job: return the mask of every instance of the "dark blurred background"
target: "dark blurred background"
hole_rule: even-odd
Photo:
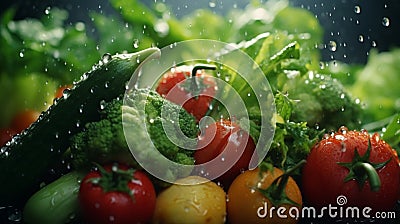
[[[293,0],[289,3],[294,6],[304,8],[314,13],[325,30],[324,45],[322,46],[323,60],[338,60],[349,63],[365,63],[369,52],[371,48],[375,48],[380,51],[386,51],[394,47],[400,47],[400,0],[337,0],[333,1],[315,0]],[[0,3],[2,12],[11,6],[16,6],[16,19],[22,19],[28,17],[42,17],[47,7],[59,7],[69,11],[69,21],[73,22],[80,21],[86,22],[90,25],[89,11],[97,11],[106,14],[115,12],[112,8],[107,0],[90,1],[72,0],[53,0],[39,1],[16,0],[12,1],[3,1]],[[179,0],[143,0],[142,2],[149,5],[155,2],[160,1],[170,6],[172,11],[178,18],[198,8],[209,8],[216,12],[222,14],[234,7],[241,8],[247,5],[250,1],[230,0],[213,0],[201,1]],[[330,43],[336,45],[336,50],[329,47]],[[267,0],[261,0],[262,3]]]

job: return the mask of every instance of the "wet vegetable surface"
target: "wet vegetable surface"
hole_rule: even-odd
[[[351,129],[367,129],[370,134],[375,132],[395,150],[400,150],[399,124],[400,100],[397,84],[400,61],[399,52],[400,19],[398,13],[400,6],[396,1],[368,2],[345,1],[332,3],[305,0],[289,1],[214,1],[140,1],[106,0],[98,1],[93,5],[79,1],[36,2],[14,1],[14,7],[2,2],[1,12],[0,55],[2,62],[0,69],[0,105],[7,109],[0,110],[0,127],[2,140],[23,131],[1,149],[0,158],[0,191],[0,223],[22,223],[24,202],[37,190],[73,170],[68,152],[69,137],[84,129],[84,124],[95,120],[103,102],[112,100],[124,92],[126,80],[138,62],[124,57],[126,52],[136,52],[153,47],[173,47],[176,42],[200,38],[217,40],[231,43],[246,53],[258,64],[270,83],[277,110],[275,115],[276,127],[272,144],[264,163],[287,171],[309,155],[312,148],[325,134],[344,125]],[[260,112],[254,94],[245,81],[226,67],[218,66],[214,75],[233,86],[245,101],[249,114],[249,126],[238,117],[236,121],[247,130],[256,143],[260,134]],[[40,116],[39,121],[26,130],[15,130],[10,127],[17,122],[12,120],[23,111],[45,111]],[[92,73],[98,73],[116,75],[108,71],[125,70],[125,79],[97,76],[100,80],[82,85],[80,79],[90,79]],[[227,115],[220,104],[212,102],[206,115],[218,119]],[[298,223],[352,222],[352,219],[311,219],[303,218]],[[169,185],[152,179],[158,194]],[[299,170],[292,175],[301,188],[302,174]],[[66,89],[59,100],[54,100],[58,90],[69,86],[72,91]],[[399,215],[398,203],[390,210]],[[385,223],[396,223],[397,219],[383,219]],[[113,64],[118,58],[125,62]],[[306,198],[304,206],[309,205]]]

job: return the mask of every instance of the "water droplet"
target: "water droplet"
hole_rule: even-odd
[[[346,134],[348,132],[348,128],[344,126],[343,126],[339,128],[339,132],[343,134]]]
[[[354,12],[358,14],[362,13],[361,12],[361,7],[358,5],[357,4],[354,8]]]
[[[110,53],[106,53],[102,56],[101,60],[103,63],[107,63],[112,59],[112,55]]]
[[[63,98],[66,99],[67,99],[69,95],[71,90],[69,89],[65,89],[63,92]]]
[[[13,212],[8,216],[8,220],[14,222],[20,222],[22,219],[22,212],[16,209],[17,210],[13,210],[15,211]]]
[[[169,28],[170,30],[168,23],[166,21],[162,20],[158,20],[156,24],[154,25],[154,29],[158,34],[160,37],[164,37],[165,36],[169,33]]]
[[[100,103],[100,110],[103,110],[105,108],[105,104],[106,104],[105,100],[101,100]]]
[[[371,43],[372,48],[373,47],[377,47],[377,42],[373,40]]]
[[[337,45],[335,41],[329,41],[328,47],[330,51],[335,52],[337,49]]]
[[[213,8],[216,7],[216,3],[212,1],[209,2],[209,7]]]
[[[110,83],[108,80],[107,83],[106,81],[104,87],[107,88],[109,87]]]
[[[24,56],[24,54],[22,50],[19,54],[19,55],[22,59]]]
[[[133,46],[135,49],[139,47],[139,40],[137,39],[135,39],[133,43]]]
[[[46,15],[49,15],[51,10],[51,7],[49,6],[47,7],[46,7],[45,11],[44,11]]]
[[[364,36],[363,35],[359,35],[358,40],[360,43],[364,42]]]
[[[388,27],[390,25],[390,21],[388,17],[383,17],[382,21],[382,25],[386,27]]]

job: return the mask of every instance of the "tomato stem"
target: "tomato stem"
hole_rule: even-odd
[[[286,187],[289,177],[294,174],[295,171],[297,170],[306,163],[306,160],[302,160],[294,166],[284,172],[284,174],[275,180],[278,182],[278,179],[280,179],[277,190],[277,195],[281,195]]]
[[[354,171],[356,175],[364,176],[368,176],[365,178],[368,178],[370,185],[370,189],[373,191],[379,191],[381,184],[381,182],[378,174],[375,168],[369,163],[361,162],[357,162],[353,167]]]
[[[272,183],[267,189],[263,189],[257,188],[258,191],[271,201],[271,202],[274,206],[278,206],[282,204],[289,204],[297,206],[301,206],[299,204],[292,200],[286,195],[285,190],[290,176],[293,175],[296,170],[306,163],[306,160],[301,160],[301,161],[291,168],[285,171],[282,175],[275,179]]]
[[[360,156],[357,149],[354,150],[354,156],[353,161],[349,162],[338,162],[337,164],[341,166],[346,167],[349,171],[348,175],[345,177],[344,182],[349,182],[347,181],[353,180],[357,181],[358,185],[359,185],[360,189],[364,186],[364,183],[368,180],[370,184],[371,191],[379,191],[381,184],[380,178],[376,170],[383,167],[391,161],[391,158],[386,161],[379,163],[372,163],[369,159],[372,148],[370,139],[368,139],[368,146],[367,150],[363,156]]]
[[[192,70],[191,77],[191,88],[192,92],[197,93],[199,90],[199,85],[196,78],[197,71],[202,69],[211,70],[216,70],[216,66],[215,65],[207,64],[195,64]]]

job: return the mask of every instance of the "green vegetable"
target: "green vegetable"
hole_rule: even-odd
[[[296,77],[287,81],[283,90],[288,93],[288,96],[295,101],[292,120],[299,122],[306,121],[311,126],[316,126],[322,129],[331,130],[337,130],[341,125],[346,126],[350,129],[360,128],[361,121],[360,120],[362,111],[360,103],[353,98],[338,80],[329,76],[331,75],[317,74],[311,72],[306,75],[301,77]]]
[[[28,199],[23,210],[23,217],[24,223],[31,224],[35,224],[39,223],[44,224],[61,224],[68,223],[79,217],[79,207],[78,194],[80,186],[80,182],[84,175],[85,174],[77,171],[73,171],[67,174],[66,174],[38,191]]]
[[[14,138],[12,143],[1,148],[0,157],[0,181],[2,184],[0,194],[0,198],[6,203],[17,203],[36,189],[48,170],[60,163],[64,153],[69,145],[69,138],[74,134],[82,130],[86,123],[96,120],[98,120],[98,110],[101,106],[101,101],[109,101],[124,93],[126,85],[135,70],[141,62],[154,53],[159,49],[152,48],[135,53],[129,54],[121,54],[112,56],[107,55],[90,71],[82,76],[80,81],[68,92],[61,98],[54,103],[47,111],[42,113],[39,119],[23,133]]]
[[[73,158],[73,164],[79,168],[91,166],[93,162],[104,164],[111,162],[118,162],[127,163],[134,166],[139,169],[141,168],[134,159],[126,142],[122,118],[122,107],[124,107],[125,116],[129,116],[138,117],[140,113],[138,105],[145,102],[146,125],[148,132],[154,144],[158,151],[172,161],[187,165],[194,165],[194,160],[192,156],[193,151],[188,150],[184,150],[171,142],[165,133],[162,122],[173,122],[169,119],[161,116],[162,107],[165,107],[163,112],[169,116],[179,116],[179,124],[182,131],[187,137],[195,138],[198,131],[194,117],[178,106],[165,99],[155,92],[144,89],[136,89],[131,95],[132,99],[131,106],[127,105],[123,106],[123,97],[119,97],[109,102],[103,104],[103,108],[100,112],[100,120],[98,121],[87,123],[84,130],[71,138],[71,151]],[[148,133],[142,133],[143,129],[135,129],[134,133],[130,133],[133,140],[139,142],[139,146],[144,152],[148,147],[144,144],[141,148],[140,145],[143,140],[139,137]],[[139,119],[130,119],[129,125],[134,125],[143,126]]]
[[[95,41],[86,34],[85,24],[81,22],[75,23],[65,26],[68,15],[67,11],[55,8],[52,9],[40,19],[26,18],[22,20],[13,20],[15,12],[15,8],[10,8],[1,15],[0,21],[0,56],[2,59],[2,65],[0,68],[0,104],[8,110],[0,110],[0,127],[6,127],[16,113],[26,109],[32,109],[38,111],[46,110],[52,103],[57,87],[61,85],[70,84],[92,65],[97,61],[101,54],[96,49]]]
[[[72,137],[70,145],[71,154],[73,159],[72,162],[75,168],[84,168],[91,167],[93,163],[106,164],[110,162],[116,162],[116,161],[133,165],[134,161],[132,156],[126,143],[122,125],[121,109],[123,101],[118,98],[108,102],[103,102],[101,108],[99,110],[100,120],[92,122],[86,124],[83,130]]]
[[[386,127],[384,132],[382,136],[382,139],[386,141],[389,144],[395,149],[396,149],[398,154],[400,155],[400,114],[395,114],[390,120],[389,124]]]
[[[388,52],[377,53],[377,51],[371,51],[366,66],[357,74],[355,82],[351,89],[352,93],[358,97],[365,106],[365,115],[363,119],[365,123],[373,122],[387,118],[399,112],[400,112],[400,91],[397,84],[400,83],[400,78],[399,74],[400,66],[400,48],[394,49]]]

